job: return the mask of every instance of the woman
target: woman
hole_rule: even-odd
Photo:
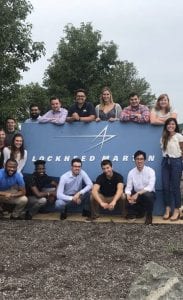
[[[107,120],[112,122],[118,120],[121,112],[122,111],[121,107],[118,103],[114,103],[113,101],[112,94],[109,88],[108,87],[104,87],[101,94],[100,100],[100,104],[97,105],[95,111],[96,109],[96,120],[97,122],[102,120],[103,121],[107,121]]]
[[[16,133],[18,134],[15,134],[12,140],[12,142],[10,148],[9,147],[5,147],[3,151],[4,155],[4,165],[9,158],[13,158],[17,161],[18,165],[17,170],[20,174],[22,170],[25,165],[25,164],[27,160],[27,152],[24,148],[24,144],[23,137],[20,133]]]
[[[155,107],[152,110],[150,114],[150,123],[156,125],[160,125],[164,124],[167,119],[170,118],[177,118],[177,114],[171,107],[169,98],[167,94],[163,94],[158,97]]]
[[[177,122],[175,118],[168,118],[165,122],[162,136],[161,141],[161,146],[163,155],[162,166],[162,181],[163,191],[165,206],[165,213],[163,217],[164,220],[168,220],[170,218],[171,221],[175,221],[179,219],[180,213],[179,209],[181,205],[181,199],[180,184],[183,167],[182,163],[183,149],[183,136],[179,132],[179,128]],[[174,208],[173,212],[171,217],[171,213],[172,203]]]

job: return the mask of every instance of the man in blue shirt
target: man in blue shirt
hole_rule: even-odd
[[[17,172],[17,164],[16,160],[10,158],[7,161],[4,169],[0,169],[0,204],[11,204],[15,205],[15,207],[10,217],[12,219],[22,219],[24,218],[22,214],[23,210],[26,205],[28,200],[26,196],[25,195],[25,184],[23,178],[21,174]],[[0,216],[2,219],[3,215],[3,210],[1,206]]]
[[[89,197],[90,197],[89,193],[91,190],[93,185],[91,180],[85,171],[81,169],[82,165],[81,159],[79,158],[74,158],[71,162],[71,170],[63,174],[60,178],[59,184],[57,190],[57,199],[55,203],[56,209],[57,209],[61,211],[60,219],[66,219],[67,215],[66,211],[65,209],[68,204],[73,202],[77,205],[83,204],[83,216],[85,216],[89,217],[89,210],[87,206],[87,203],[89,206]]]

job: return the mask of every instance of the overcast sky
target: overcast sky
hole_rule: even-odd
[[[56,50],[61,37],[63,37],[63,30],[66,24],[71,23],[75,26],[79,27],[81,22],[91,22],[94,29],[102,31],[102,41],[108,41],[113,40],[118,46],[118,55],[121,60],[126,60],[133,62],[139,72],[139,77],[144,77],[149,83],[151,87],[151,92],[158,96],[162,93],[166,93],[169,95],[172,105],[177,109],[180,122],[183,122],[183,106],[182,102],[183,92],[183,11],[183,0],[66,0],[31,0],[34,10],[28,19],[33,25],[32,36],[34,41],[45,41],[46,51],[46,56],[31,66],[30,71],[23,74],[23,84],[34,82],[39,82],[41,85],[44,72],[49,63],[47,60],[51,57]]]

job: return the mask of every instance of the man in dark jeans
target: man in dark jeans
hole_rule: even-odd
[[[153,206],[155,198],[155,171],[151,168],[145,165],[146,153],[140,150],[134,153],[134,158],[136,167],[131,170],[128,174],[127,181],[127,185],[125,191],[127,198],[127,207],[128,213],[127,218],[134,217],[140,217],[146,214],[145,224],[147,225],[152,224],[152,216]]]

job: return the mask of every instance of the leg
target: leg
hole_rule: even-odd
[[[163,198],[165,206],[165,212],[163,218],[164,220],[168,220],[170,218],[171,212],[171,199],[170,182],[171,170],[170,166],[170,162],[169,158],[163,158],[161,166],[162,168],[162,182],[163,194]]]
[[[28,198],[28,202],[27,209],[28,213],[31,217],[36,214],[37,214],[40,208],[46,205],[47,201],[48,200],[44,197],[40,198],[38,198],[34,196],[29,196]]]
[[[11,216],[13,217],[11,218],[16,218],[14,219],[21,217],[21,216],[28,201],[27,197],[25,196],[20,196],[22,197],[17,197],[9,201],[8,202],[12,204],[15,204],[15,207],[13,211]]]
[[[170,219],[171,221],[175,221],[179,219],[180,213],[179,209],[181,206],[181,196],[180,185],[182,173],[182,158],[172,158],[170,159],[171,163],[171,182],[172,194],[174,202],[174,211],[172,216]]]
[[[137,201],[142,207],[145,211],[146,213],[146,217],[145,224],[147,225],[152,224],[152,217],[153,207],[155,199],[155,193],[153,192],[147,192],[143,194],[138,197]]]

